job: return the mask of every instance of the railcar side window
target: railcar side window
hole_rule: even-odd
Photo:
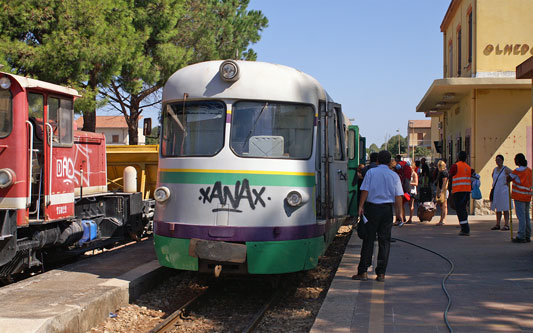
[[[12,99],[10,91],[6,90],[0,90],[0,138],[6,137],[10,134],[12,127]]]
[[[224,135],[226,108],[225,104],[220,101],[193,101],[189,102],[180,102],[168,104],[164,106],[163,119],[162,144],[161,149],[163,156],[173,157],[188,156],[212,156],[218,153],[222,149],[224,142]]]
[[[72,144],[72,124],[73,104],[71,100],[62,99],[53,97],[48,97],[48,121],[51,125],[54,131],[53,136],[53,141],[57,143],[68,144]]]
[[[311,158],[313,139],[314,117],[314,108],[309,105],[274,102],[255,102],[244,101],[233,104],[232,116],[231,139],[230,145],[235,154],[242,157],[306,159]]]
[[[337,160],[344,160],[344,156],[342,148],[342,141],[341,137],[342,137],[341,123],[339,117],[343,116],[339,114],[338,113],[337,109],[335,113],[334,111],[335,132],[335,144],[334,159]]]

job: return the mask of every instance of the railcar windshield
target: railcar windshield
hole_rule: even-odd
[[[6,90],[0,90],[0,138],[6,137],[10,134],[12,127],[12,97],[10,91]]]
[[[312,106],[304,104],[273,102],[242,101],[234,103],[232,113],[231,139],[230,145],[235,154],[242,157],[300,159],[307,159],[311,156],[313,144],[314,110]]]
[[[224,134],[226,107],[224,103],[220,101],[191,101],[189,102],[181,102],[171,103],[164,106],[163,118],[162,122],[163,124],[161,148],[162,155],[168,157],[197,156],[212,156],[218,153],[222,148],[224,144]]]

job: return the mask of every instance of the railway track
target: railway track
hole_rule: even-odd
[[[193,307],[199,307],[206,303],[208,298],[211,297],[215,298],[218,297],[212,289],[216,289],[218,287],[211,287],[211,289],[207,288],[189,299],[186,303],[181,306],[171,314],[162,322],[150,331],[150,333],[160,333],[171,332],[174,330],[179,329],[179,323],[183,318],[183,314]],[[265,314],[279,299],[284,289],[282,288],[276,288],[275,292],[271,293],[254,314],[250,316],[245,328],[241,332],[246,333],[253,332]],[[211,291],[212,295],[208,292]]]

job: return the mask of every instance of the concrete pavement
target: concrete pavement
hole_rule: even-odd
[[[152,238],[121,249],[101,254],[49,272],[0,288],[0,332],[84,332],[108,318],[110,312],[128,304],[130,300],[144,292],[165,274],[166,270],[158,264],[153,247]]]
[[[471,237],[458,237],[459,230],[456,216],[448,216],[446,226],[434,226],[439,219],[435,215],[433,222],[417,223],[399,228],[393,226],[393,236],[431,249],[449,258],[455,265],[454,272],[445,284],[452,298],[452,304],[448,316],[448,320],[454,332],[533,332],[533,243],[519,244],[511,243],[510,231],[491,231],[495,216],[470,216]],[[385,283],[374,281],[375,274],[369,269],[369,281],[355,281],[350,278],[355,273],[359,258],[361,241],[354,232],[311,332],[448,332],[443,319],[443,313],[447,304],[447,299],[441,287],[442,279],[450,269],[450,264],[436,255],[400,241],[392,243]],[[517,220],[513,217],[515,233],[518,226]]]

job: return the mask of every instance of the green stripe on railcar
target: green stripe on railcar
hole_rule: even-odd
[[[247,259],[248,273],[253,274],[276,274],[293,272],[315,268],[317,266],[319,256],[322,255],[325,249],[324,244],[324,236],[314,238],[297,240],[284,241],[246,242],[247,250]],[[160,265],[176,269],[198,271],[198,258],[189,256],[189,239],[183,239],[154,235],[155,249]]]
[[[283,186],[306,187],[311,187],[315,186],[315,177],[314,173],[289,174],[261,173],[237,173],[215,172],[205,172],[165,171],[160,171],[160,183],[166,183],[189,184],[212,184],[219,181],[223,184],[234,184],[238,181],[241,181],[246,178],[251,186]]]

